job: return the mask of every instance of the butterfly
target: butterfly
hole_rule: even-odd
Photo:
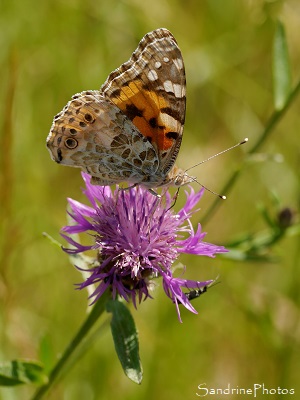
[[[186,105],[186,82],[184,64],[181,52],[173,35],[167,29],[161,28],[146,34],[142,39],[129,60],[112,72],[99,90],[85,91],[74,95],[60,113],[55,116],[46,143],[53,160],[60,164],[81,168],[91,176],[91,183],[97,185],[109,185],[126,182],[133,186],[140,185],[149,189],[165,186],[181,186],[196,180],[174,165],[182,142]]]

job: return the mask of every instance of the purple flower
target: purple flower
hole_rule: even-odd
[[[176,306],[179,320],[181,321],[179,307],[180,303],[193,313],[197,313],[182,289],[196,289],[209,285],[213,280],[200,282],[173,277],[172,265],[181,253],[186,253],[213,257],[218,253],[223,253],[227,251],[223,246],[217,246],[203,241],[206,234],[202,232],[200,223],[195,233],[189,218],[195,207],[202,196],[204,189],[195,194],[192,188],[186,191],[187,200],[185,206],[176,214],[171,206],[172,200],[168,191],[163,198],[156,197],[147,190],[139,186],[126,190],[112,189],[108,186],[95,186],[90,184],[90,178],[89,174],[81,173],[87,187],[83,191],[92,206],[87,206],[72,199],[68,199],[71,209],[70,215],[75,224],[62,228],[62,236],[73,246],[65,251],[72,254],[79,253],[92,249],[97,251],[97,260],[95,266],[89,270],[90,276],[79,287],[80,289],[96,284],[96,288],[91,296],[94,302],[110,287],[113,298],[120,294],[127,302],[131,299],[136,307],[136,302],[151,296],[149,292],[150,286],[154,278],[162,277],[164,289],[168,297],[172,299]],[[92,245],[84,246],[72,239],[69,235],[76,234],[83,232],[89,233],[93,239]]]

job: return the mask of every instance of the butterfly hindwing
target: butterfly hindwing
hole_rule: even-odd
[[[48,140],[48,147],[52,147],[52,157],[59,163],[72,166],[80,167],[92,176],[97,178],[97,183],[104,185],[126,181],[135,183],[141,176],[155,174],[159,162],[153,147],[141,134],[128,118],[121,112],[119,108],[107,101],[99,91],[86,91],[73,96],[71,101],[65,107],[54,119]]]

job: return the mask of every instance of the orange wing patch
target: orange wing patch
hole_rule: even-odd
[[[174,145],[174,141],[179,135],[176,131],[178,125],[174,118],[162,113],[162,110],[167,110],[169,105],[165,98],[152,91],[146,90],[142,87],[142,82],[138,81],[132,81],[122,88],[118,94],[118,97],[112,98],[112,101],[117,105],[139,130],[152,144],[156,144],[159,149],[163,151],[168,150]]]

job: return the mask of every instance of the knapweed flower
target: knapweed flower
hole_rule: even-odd
[[[182,289],[192,289],[204,287],[212,282],[187,280],[173,276],[172,266],[181,253],[185,253],[213,257],[218,253],[223,253],[227,251],[224,247],[211,244],[203,241],[206,234],[202,232],[200,224],[195,232],[189,218],[203,193],[204,189],[195,194],[191,187],[186,193],[187,198],[185,206],[176,214],[172,207],[172,200],[168,191],[164,197],[164,201],[141,187],[136,187],[125,190],[121,190],[117,188],[113,191],[109,186],[95,186],[90,184],[90,178],[88,174],[82,173],[86,186],[84,193],[92,205],[88,206],[72,199],[68,199],[71,210],[69,213],[74,223],[62,229],[62,235],[73,247],[64,250],[69,253],[80,253],[92,249],[97,251],[97,263],[89,270],[90,276],[78,287],[82,289],[91,285],[97,285],[91,296],[94,302],[110,287],[114,299],[118,294],[127,301],[131,300],[136,307],[136,302],[151,297],[149,292],[153,278],[162,277],[164,291],[173,301],[176,305],[179,321],[180,317],[179,304],[183,305],[193,313],[197,313]],[[70,235],[84,232],[90,233],[93,243],[89,246],[84,246],[72,239]]]

